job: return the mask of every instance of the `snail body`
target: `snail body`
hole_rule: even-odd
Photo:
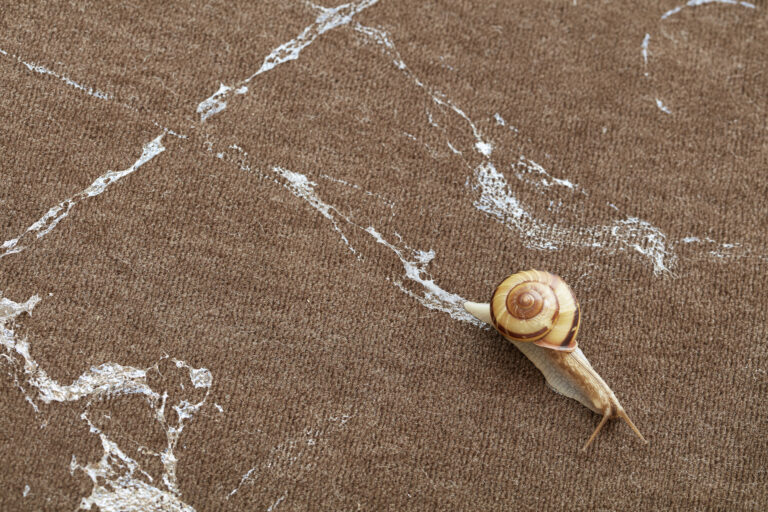
[[[510,275],[495,290],[490,303],[465,302],[464,309],[478,319],[494,326],[504,337],[515,345],[543,374],[549,387],[559,393],[576,400],[591,410],[603,416],[601,421],[582,449],[588,448],[608,419],[622,418],[643,442],[647,442],[632,422],[611,389],[594,369],[576,343],[576,337],[581,320],[580,307],[570,287],[559,277],[548,272],[532,270]]]

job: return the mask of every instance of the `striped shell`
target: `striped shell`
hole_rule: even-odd
[[[491,318],[494,326],[503,336],[518,342],[532,342],[537,345],[556,350],[570,352],[577,348],[576,337],[580,322],[580,307],[570,287],[559,276],[543,271],[531,270],[517,273],[506,278],[496,289],[491,300]]]

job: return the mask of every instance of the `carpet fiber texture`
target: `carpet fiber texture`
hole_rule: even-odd
[[[768,129],[768,6],[739,1],[458,1],[355,0],[347,3],[213,1],[203,2],[4,2],[0,45],[0,510],[705,510],[766,510],[768,506],[768,341]],[[624,422],[610,421],[586,453],[579,451],[601,418],[577,402],[548,390],[540,373],[515,347],[463,311],[464,300],[485,301],[506,275],[530,268],[553,271],[571,285],[583,308],[579,345],[650,443],[641,444]]]

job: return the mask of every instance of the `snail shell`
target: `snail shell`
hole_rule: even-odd
[[[494,291],[491,301],[491,318],[493,326],[505,337],[518,342],[530,342],[549,349],[571,352],[577,348],[576,337],[580,323],[580,310],[579,305],[571,289],[559,276],[545,271],[530,270],[514,274],[506,278]]]

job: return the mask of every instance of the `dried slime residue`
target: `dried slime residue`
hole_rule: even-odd
[[[36,412],[40,412],[39,402],[46,404],[83,401],[84,409],[80,417],[88,424],[91,433],[99,436],[103,450],[102,458],[96,462],[80,462],[73,453],[69,472],[82,471],[92,480],[93,487],[89,496],[81,498],[80,509],[90,510],[94,504],[103,511],[136,511],[157,510],[192,511],[192,507],[182,501],[176,473],[178,461],[174,452],[185,426],[206,403],[212,384],[212,376],[208,369],[192,367],[183,361],[165,358],[148,368],[137,368],[110,362],[92,367],[67,386],[53,380],[31,355],[29,342],[25,339],[18,339],[14,327],[18,317],[25,313],[29,315],[41,299],[36,294],[21,304],[0,296],[0,344],[5,350],[4,357],[11,369],[12,377]],[[164,471],[158,480],[154,478],[92,419],[89,408],[103,399],[136,395],[144,397],[166,438],[165,446],[157,452],[142,446],[142,453],[159,458]],[[148,372],[159,371],[158,364],[172,362],[176,368],[186,371],[191,385],[185,393],[194,393],[195,388],[204,391],[204,396],[188,400],[182,397],[174,403],[170,403],[168,389],[157,391],[148,384]],[[183,382],[179,385],[185,391]]]

